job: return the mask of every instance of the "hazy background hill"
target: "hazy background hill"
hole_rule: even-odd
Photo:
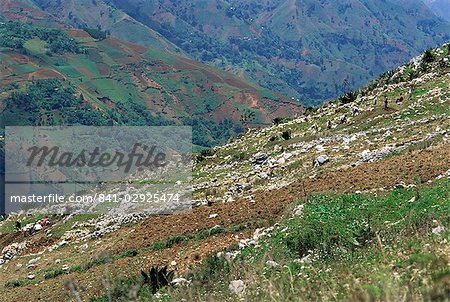
[[[291,97],[298,98],[308,104],[315,104],[339,95],[345,90],[359,87],[377,75],[403,62],[427,48],[440,44],[450,38],[450,25],[434,15],[421,0],[348,0],[338,1],[292,0],[248,0],[244,1],[230,0],[80,0],[34,0],[34,4],[60,21],[76,27],[86,26],[107,30],[121,38],[144,45],[177,52],[233,72]],[[429,3],[433,7],[445,8],[447,1]]]
[[[61,124],[108,125],[150,125],[185,124],[193,126],[194,143],[203,147],[226,142],[230,137],[240,133],[246,128],[272,124],[272,119],[295,115],[303,111],[300,105],[286,97],[243,80],[227,72],[179,56],[129,43],[114,37],[105,37],[105,33],[97,30],[69,30],[68,34],[62,30],[34,26],[19,22],[8,22],[0,17],[0,126],[11,125],[57,125]]]
[[[424,1],[431,10],[438,16],[448,21],[450,21],[450,0],[424,0]]]

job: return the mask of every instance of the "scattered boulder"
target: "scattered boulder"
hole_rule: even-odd
[[[41,258],[42,257],[39,257],[29,260],[28,265],[33,265],[37,263]]]
[[[251,159],[251,162],[256,165],[262,165],[267,160],[268,156],[267,154],[262,152],[257,152],[259,153],[254,154]]]
[[[439,226],[436,227],[432,229],[432,234],[439,235],[446,230],[445,229],[444,227],[439,225]]]
[[[184,278],[183,278],[179,277],[181,278],[176,278],[171,281],[171,284],[175,286],[189,285],[190,283],[190,281]]]
[[[323,165],[328,162],[329,162],[329,157],[326,155],[321,155],[315,159],[314,162],[314,167],[322,166]]]
[[[304,205],[302,204],[297,206],[296,206],[293,211],[293,215],[295,216],[299,216],[302,215],[304,209]]]
[[[79,245],[79,250],[82,251],[87,251],[89,247],[87,243],[85,244],[84,244],[80,246]]]
[[[239,295],[243,293],[245,289],[245,285],[243,281],[241,280],[234,280],[230,282],[229,287],[230,291],[237,295]]]
[[[267,260],[266,263],[266,265],[272,268],[278,268],[279,266],[280,265],[276,262],[272,260]]]

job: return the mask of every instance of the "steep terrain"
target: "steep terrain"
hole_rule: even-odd
[[[382,73],[400,64],[429,47],[441,44],[449,39],[450,24],[436,17],[421,0],[399,0],[375,1],[371,0],[321,1],[306,0],[260,1],[244,1],[224,0],[202,1],[145,0],[75,1],[35,0],[35,4],[61,22],[77,27],[85,26],[103,29],[130,41],[149,45],[148,34],[143,33],[142,25],[161,35],[153,43],[157,45],[169,41],[191,57],[214,65],[255,81],[260,85],[299,99],[310,105],[339,96],[342,92],[357,88]],[[123,28],[121,18],[127,19],[127,28]]]
[[[181,52],[177,47],[149,28],[135,20],[123,12],[112,7],[101,1],[82,0],[72,1],[44,1],[22,0],[6,0],[0,3],[0,14],[11,20],[16,20],[24,22],[32,22],[37,25],[55,27],[55,26],[77,28],[91,27],[91,28],[107,30],[108,33],[126,41],[139,44],[146,47],[173,52]]]
[[[448,0],[424,0],[424,1],[431,10],[438,16],[448,21],[450,21],[450,1]]]
[[[242,80],[231,74],[169,53],[146,48],[111,37],[105,38],[99,30],[70,30],[67,34],[59,30],[31,26],[23,23],[5,21],[0,24],[0,69],[2,125],[53,125],[62,123],[104,125],[122,124],[133,125],[188,124],[193,126],[195,143],[204,146],[225,142],[229,137],[239,133],[248,126],[258,126],[271,124],[274,118],[294,115],[301,112],[300,104],[280,95]]]
[[[112,217],[91,215],[52,217],[54,224],[45,231],[26,238],[13,231],[14,220],[19,218],[25,223],[42,217],[13,216],[0,223],[0,243],[4,262],[0,267],[0,292],[4,301],[25,300],[58,300],[123,301],[165,299],[196,301],[201,300],[235,300],[240,298],[248,301],[275,300],[369,300],[392,301],[400,298],[410,301],[448,299],[449,232],[450,124],[450,44],[430,50],[405,65],[384,74],[368,86],[295,118],[277,120],[277,125],[258,130],[254,129],[225,145],[205,151],[198,155],[194,170],[194,208],[192,212],[174,215],[149,217],[137,215]],[[151,285],[145,283],[140,271],[163,265],[176,270],[178,286],[163,288],[154,297]],[[386,95],[388,102],[386,108],[383,100]]]

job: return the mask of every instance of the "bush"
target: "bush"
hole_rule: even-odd
[[[47,43],[50,52],[55,53],[62,53],[66,52],[77,53],[81,53],[81,47],[76,41],[68,36],[64,31],[57,29],[52,29],[33,26],[29,24],[14,21],[0,22],[0,46],[12,48],[18,50],[23,50],[26,41],[34,38],[38,38]]]
[[[219,257],[216,255],[212,255],[207,257],[203,263],[200,270],[195,274],[195,279],[202,282],[207,282],[216,279],[220,276],[228,275],[231,270],[230,264],[223,257]]]
[[[61,269],[56,269],[52,270],[45,271],[43,275],[45,280],[49,279],[52,279],[56,277],[65,273],[65,271]]]
[[[349,92],[340,97],[339,100],[342,104],[346,104],[354,102],[356,100],[358,93],[356,91],[353,91]]]
[[[135,250],[129,250],[125,251],[124,253],[122,253],[121,257],[133,257],[137,256],[138,252]]]
[[[291,131],[287,130],[289,131],[283,131],[281,135],[281,136],[284,140],[288,140],[291,139]]]
[[[428,49],[424,52],[423,61],[426,63],[431,63],[435,60],[435,56],[432,49]]]

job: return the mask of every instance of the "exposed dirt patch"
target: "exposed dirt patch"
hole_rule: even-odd
[[[392,157],[380,162],[365,164],[336,171],[326,172],[315,178],[301,181],[280,189],[254,193],[255,203],[250,203],[244,200],[228,203],[222,203],[207,207],[196,208],[190,213],[176,215],[152,217],[136,225],[124,227],[115,233],[104,238],[99,248],[115,255],[130,249],[140,249],[169,236],[191,234],[203,229],[208,229],[218,225],[225,227],[256,221],[266,221],[279,218],[291,202],[314,192],[353,192],[357,190],[375,189],[385,187],[389,188],[400,182],[413,183],[419,179],[423,182],[430,180],[447,171],[450,166],[450,146],[448,144],[432,149],[412,152]],[[150,264],[159,265],[167,264],[175,259],[179,266],[179,271],[185,271],[191,265],[201,261],[207,254],[221,250],[236,242],[236,238],[230,233],[200,241],[191,241],[187,244],[177,245],[159,252],[144,252],[132,260],[121,258],[108,265],[102,265],[85,273],[65,275],[43,283],[39,287],[33,286],[20,287],[9,291],[4,295],[6,301],[14,301],[17,297],[37,299],[59,300],[67,298],[62,290],[65,281],[71,279],[77,283],[84,298],[100,293],[104,288],[99,281],[105,273],[113,271],[124,276],[137,274],[141,268],[147,268]],[[209,218],[211,214],[219,214],[214,218]]]
[[[40,233],[33,235],[35,236],[31,242],[31,244],[27,247],[25,252],[28,253],[37,253],[41,251],[42,251],[42,247],[45,247],[50,246],[56,243],[57,239],[50,237],[46,237],[44,233],[40,231]]]
[[[400,155],[380,162],[365,164],[350,169],[327,172],[314,179],[310,179],[276,190],[254,193],[256,202],[252,203],[242,200],[230,203],[222,203],[208,207],[195,208],[191,213],[177,215],[161,216],[152,217],[134,228],[133,233],[119,235],[125,241],[123,245],[114,247],[117,252],[122,251],[124,246],[128,248],[133,247],[137,248],[147,246],[153,242],[167,237],[171,235],[189,234],[202,229],[208,229],[218,225],[225,227],[252,221],[274,218],[281,214],[287,205],[293,201],[311,193],[322,192],[340,192],[344,193],[384,187],[391,187],[399,182],[414,183],[419,177],[424,182],[431,180],[448,170],[450,166],[450,149],[448,144],[439,148]],[[210,219],[209,214],[219,214],[216,218]]]
[[[30,58],[25,55],[20,54],[15,52],[9,52],[10,57],[17,63],[20,64],[26,64],[30,62]]]
[[[234,103],[232,99],[230,99],[224,102],[212,111],[215,120],[222,121],[227,118],[236,121],[240,120],[241,116],[241,112],[234,106]]]
[[[5,234],[1,234],[0,237],[0,251],[5,247],[13,243],[18,241],[21,236],[23,237],[22,233],[20,232],[13,232],[15,233]]]
[[[59,72],[52,69],[42,69],[35,72],[29,73],[28,76],[28,80],[37,79],[58,79],[65,80],[67,79],[66,76],[65,76]]]
[[[96,63],[97,68],[99,71],[101,75],[105,76],[109,76],[111,74],[111,70],[110,66],[104,63]]]
[[[68,35],[72,37],[78,38],[82,38],[87,39],[92,37],[86,32],[82,30],[70,29],[68,30],[67,31]]]

